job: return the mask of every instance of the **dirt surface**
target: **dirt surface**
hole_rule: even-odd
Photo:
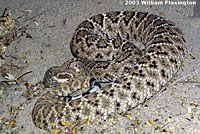
[[[134,5],[134,0],[117,0],[113,1],[109,0],[61,0],[57,1],[51,0],[39,0],[35,1],[27,0],[0,0],[0,13],[2,13],[6,7],[11,10],[14,17],[24,16],[20,20],[21,23],[29,24],[27,32],[33,37],[28,39],[24,36],[13,42],[6,50],[5,59],[0,59],[0,66],[7,65],[7,71],[14,76],[16,76],[28,71],[34,71],[22,77],[19,81],[19,85],[9,85],[1,83],[0,92],[0,134],[46,134],[47,132],[39,129],[34,126],[31,116],[32,108],[39,95],[27,102],[23,94],[26,90],[25,83],[30,83],[34,84],[42,80],[45,72],[48,68],[54,65],[59,65],[72,57],[69,47],[69,43],[76,27],[80,22],[93,15],[113,11],[134,10],[153,13],[153,14],[160,15],[171,20],[177,24],[184,34],[188,52],[183,66],[177,76],[164,92],[158,94],[144,104],[130,111],[128,116],[118,116],[114,119],[105,122],[100,125],[87,123],[76,133],[103,133],[110,134],[116,133],[131,134],[135,133],[156,134],[164,133],[185,134],[195,134],[200,133],[200,35],[199,37],[200,30],[199,5],[175,5],[163,4],[159,5],[151,4],[147,5],[143,4],[139,1],[138,5]]]

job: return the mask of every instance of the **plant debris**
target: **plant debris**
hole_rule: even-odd
[[[11,10],[10,9],[7,14],[6,11],[7,13],[7,8],[6,7],[3,13],[0,17],[0,57],[2,57],[3,58],[5,54],[6,48],[14,41],[18,39],[26,33],[27,28],[26,26],[22,27],[21,28],[21,24],[15,19],[13,17],[11,14]]]

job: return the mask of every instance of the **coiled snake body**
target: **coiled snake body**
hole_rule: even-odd
[[[144,12],[126,11],[120,12],[116,11],[103,14],[96,15],[82,22],[76,29],[71,41],[71,49],[73,56],[77,59],[66,61],[63,65],[50,68],[46,73],[44,79],[44,84],[47,90],[37,101],[33,109],[32,115],[33,121],[37,127],[47,130],[52,130],[61,127],[61,122],[65,122],[69,124],[77,124],[86,119],[93,121],[99,116],[103,119],[107,119],[115,114],[122,114],[136,106],[152,96],[164,88],[174,76],[179,69],[184,59],[185,51],[185,42],[181,31],[176,27],[174,23],[164,18]],[[83,94],[76,91],[84,89],[87,90],[91,88],[91,78],[95,78],[101,85],[96,91],[89,93],[83,97],[78,98],[68,102],[66,100],[66,96],[74,96]],[[143,49],[134,44],[136,42],[143,44]]]

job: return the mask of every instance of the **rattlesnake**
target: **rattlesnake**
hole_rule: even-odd
[[[62,122],[73,125],[79,124],[84,120],[94,121],[98,118],[105,120],[116,114],[122,114],[147,100],[165,87],[178,71],[184,59],[185,51],[186,51],[185,42],[181,31],[177,28],[173,22],[162,17],[144,12],[128,11],[115,11],[96,15],[82,22],[76,29],[71,41],[71,52],[76,59],[69,60],[62,65],[50,68],[46,73],[44,79],[44,84],[47,90],[37,101],[33,109],[32,116],[33,121],[37,127],[47,130],[51,130],[62,127]],[[75,90],[83,89],[87,91],[91,86],[91,78],[94,78],[101,86],[93,92],[87,94],[83,97],[75,99],[72,101],[66,102],[66,96],[74,96],[83,94],[85,91],[79,93]],[[136,42],[143,44],[143,49],[134,44]]]

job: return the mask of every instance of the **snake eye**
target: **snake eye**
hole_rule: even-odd
[[[60,79],[69,79],[73,78],[73,75],[69,73],[59,73],[58,75],[57,73],[57,78]]]
[[[73,80],[73,74],[68,73],[64,72],[65,73],[59,73],[55,76],[53,76],[53,79],[57,81],[59,83],[64,83],[64,82]]]

